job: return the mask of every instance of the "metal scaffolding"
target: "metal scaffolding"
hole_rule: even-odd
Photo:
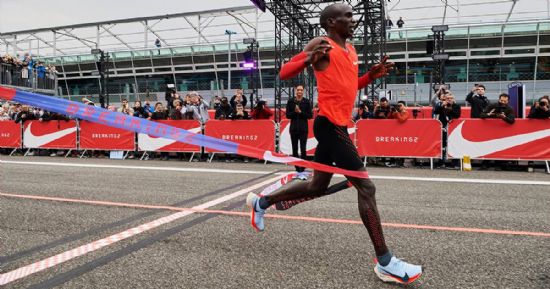
[[[321,12],[326,6],[340,1],[285,0],[279,1],[272,0],[267,2],[267,7],[273,14],[275,18],[275,68],[278,72],[283,64],[300,51],[313,38],[321,35],[321,28],[318,20]],[[361,47],[359,57],[363,64],[361,68],[362,72],[367,71],[370,65],[379,61],[385,50],[384,4],[383,0],[348,0],[344,2],[353,7],[355,14],[359,15],[358,24],[354,38],[354,43],[361,42]],[[283,99],[293,96],[295,85],[303,84],[307,95],[313,103],[315,81],[312,69],[309,69],[296,78],[284,81],[277,78],[275,88],[275,104],[276,116],[278,122]],[[365,92],[372,97],[377,98],[379,88],[383,85],[381,81],[370,85]]]

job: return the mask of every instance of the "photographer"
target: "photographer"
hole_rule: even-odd
[[[460,118],[461,114],[461,108],[456,102],[453,93],[449,93],[442,97],[442,101],[436,104],[434,108],[434,113],[435,117],[434,118],[439,120],[444,128],[445,128],[452,119],[456,119]]]
[[[310,101],[304,97],[304,88],[302,85],[298,85],[295,89],[295,97],[289,99],[286,106],[286,116],[290,121],[290,130],[289,130],[291,139],[293,156],[296,157],[300,156],[304,160],[307,156],[307,148],[306,148],[308,132],[308,120],[313,117]],[[296,166],[295,168],[297,172],[297,179],[306,180],[307,176],[304,172],[305,168]],[[298,152],[298,148],[300,148],[300,155]]]
[[[485,95],[485,86],[480,84],[476,84],[472,90],[466,97],[466,102],[470,103],[471,109],[471,118],[481,118],[481,115],[488,106],[489,105],[489,101]]]
[[[247,101],[247,99],[245,95],[243,95],[243,90],[239,88],[239,89],[236,90],[236,94],[231,98],[230,103],[230,104],[234,111],[239,103],[243,105],[243,107],[246,107]]]
[[[375,106],[373,116],[374,119],[386,119],[390,117],[391,112],[391,108],[388,101],[386,97],[382,97],[380,100],[379,105]]]
[[[229,119],[233,111],[229,103],[228,99],[225,96],[221,98],[220,103],[220,104],[216,110],[215,115],[215,119],[223,120],[228,119]]]
[[[367,119],[372,118],[372,114],[370,110],[369,106],[372,106],[372,102],[368,100],[366,95],[362,95],[364,96],[361,96],[360,101],[358,108],[355,108],[353,112],[353,121],[357,122],[358,120],[363,119]]]
[[[138,101],[135,101],[133,109],[134,113],[133,114],[134,117],[143,118],[147,118],[150,116],[150,112],[143,107],[142,108],[141,101],[137,100]]]
[[[267,107],[266,102],[267,101],[262,100],[258,100],[256,104],[256,105],[251,112],[251,115],[252,119],[269,119],[273,116],[273,112]]]
[[[456,102],[453,94],[449,92],[449,93],[442,97],[442,101],[436,104],[434,108],[434,118],[440,120],[442,127],[442,144],[444,152],[442,155],[442,159],[439,160],[439,167],[445,168],[446,155],[447,145],[447,125],[454,119],[460,118],[461,114],[461,108]],[[459,159],[452,159],[451,169],[460,169]]]
[[[184,108],[182,108],[182,114],[192,114],[192,118],[199,121],[203,124],[209,120],[208,105],[197,92],[194,91],[189,93],[189,104]]]
[[[541,97],[531,108],[528,118],[533,119],[546,119],[550,118],[550,108],[549,106],[550,98],[548,95],[544,95],[546,96]]]
[[[492,104],[487,107],[484,112],[480,115],[482,119],[489,118],[498,118],[512,125],[515,121],[514,110],[508,105],[509,101],[509,95],[505,93],[501,93],[499,97],[499,102],[496,104]]]
[[[391,114],[389,118],[393,119],[397,119],[400,123],[404,123],[406,121],[410,118],[409,113],[406,108],[406,103],[403,101],[398,101],[397,105],[391,107]]]

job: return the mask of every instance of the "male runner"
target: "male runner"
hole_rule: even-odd
[[[352,36],[357,23],[353,18],[353,9],[344,3],[328,5],[321,13],[320,20],[321,27],[326,30],[328,37],[318,37],[310,41],[302,52],[294,57],[281,68],[280,75],[281,79],[287,79],[297,75],[309,65],[313,66],[318,88],[319,113],[314,122],[314,134],[318,142],[314,161],[328,165],[335,165],[343,169],[360,171],[365,169],[356,149],[347,132],[347,124],[351,116],[357,90],[363,88],[373,80],[388,75],[389,70],[393,69],[394,63],[386,63],[386,57],[366,74],[358,78],[358,58],[354,47],[345,41]],[[347,178],[357,189],[360,216],[369,234],[377,256],[377,264],[373,270],[382,281],[408,284],[419,278],[422,273],[421,266],[409,264],[395,257],[387,248],[383,234],[375,197],[375,187],[371,180],[347,176]],[[268,195],[260,197],[255,194],[248,194],[247,203],[252,209],[251,223],[256,230],[263,231],[265,210],[278,202],[319,196],[325,194],[333,174],[316,170],[311,182],[299,182]]]

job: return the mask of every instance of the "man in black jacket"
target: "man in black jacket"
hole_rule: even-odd
[[[298,158],[298,143],[300,143],[300,158],[304,159],[307,157],[306,148],[308,133],[308,119],[311,119],[313,115],[311,105],[308,99],[304,98],[304,88],[302,85],[298,85],[295,90],[295,97],[288,100],[286,107],[286,116],[290,121],[290,132],[293,156]],[[297,177],[302,180],[306,180],[307,176],[304,172],[304,168],[296,166],[296,171],[298,172]]]
[[[550,117],[550,108],[549,103],[550,98],[548,95],[544,95],[546,96],[541,97],[531,108],[528,118],[533,119],[549,119]]]
[[[499,118],[512,125],[515,121],[515,118],[513,108],[508,105],[509,101],[509,95],[503,92],[499,97],[499,103],[489,105],[481,115],[481,118],[485,119],[486,118]]]
[[[476,84],[474,88],[466,97],[466,102],[470,103],[471,109],[471,118],[481,118],[482,112],[486,109],[489,104],[489,101],[485,95],[485,86],[480,84]]]
[[[461,108],[455,101],[454,95],[448,91],[446,95],[441,96],[441,101],[437,102],[434,107],[434,117],[440,121],[442,125],[442,144],[444,149],[448,148],[447,147],[447,125],[454,119],[460,118],[461,114]],[[455,169],[460,168],[459,161],[457,158],[452,160],[451,168]],[[447,153],[443,153],[443,158],[440,160],[439,165],[442,168],[446,166],[445,162]]]

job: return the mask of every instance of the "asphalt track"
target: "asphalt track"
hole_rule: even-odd
[[[373,273],[373,250],[366,231],[359,221],[356,192],[352,189],[303,204],[285,212],[271,212],[276,217],[266,219],[266,232],[256,233],[250,226],[244,201],[246,192],[290,170],[289,166],[269,164],[200,163],[94,159],[69,159],[42,157],[14,157],[0,156],[0,228],[0,281],[12,272],[20,272],[19,278],[0,287],[11,288],[401,288],[381,283]],[[371,168],[370,172],[377,187],[377,197],[388,245],[397,256],[425,266],[425,275],[408,288],[550,288],[550,176],[544,173],[492,172],[461,172],[440,170]],[[23,268],[42,260],[48,260],[50,266],[31,274]],[[142,230],[132,229],[174,214],[165,223]],[[83,246],[114,235],[126,237],[118,242],[114,237],[100,247]],[[66,251],[80,253],[66,261],[57,255],[67,257]],[[197,206],[206,210],[182,210]],[[56,197],[64,200],[48,200],[43,197]]]

